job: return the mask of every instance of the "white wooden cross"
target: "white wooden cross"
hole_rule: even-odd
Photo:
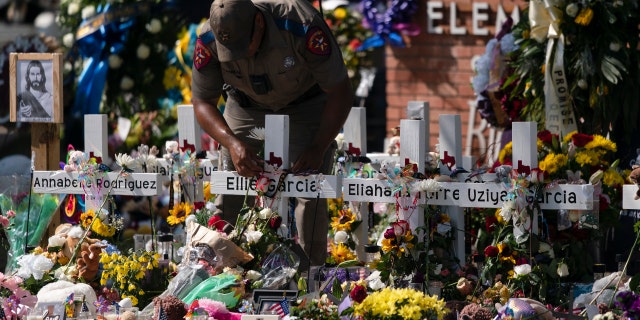
[[[78,172],[67,172],[63,170],[55,171],[34,171],[33,175],[32,186],[34,192],[39,193],[62,194],[86,194],[86,209],[97,209],[102,203],[103,197],[110,191],[110,195],[159,196],[161,189],[160,180],[157,173],[131,173],[125,176],[120,176],[115,167],[113,172],[99,173],[92,177],[84,177]],[[108,156],[107,147],[107,115],[85,115],[85,153],[96,158],[99,163]]]
[[[429,194],[428,199],[429,204],[454,207],[501,208],[509,192],[503,184],[494,182],[495,174],[489,174],[483,175],[483,182],[464,182],[470,174],[459,174],[455,182],[442,182],[440,192]],[[562,184],[554,187],[544,189],[538,198],[541,210],[556,210],[560,209],[581,210],[592,210],[594,185],[589,184],[580,185],[570,184]],[[528,174],[528,170],[537,168],[537,145],[536,124],[532,122],[513,122],[513,157],[514,168],[520,172]],[[460,131],[454,132],[441,133],[441,161],[455,164],[461,145],[450,144],[450,141],[457,141],[456,135],[460,135]],[[448,116],[440,119],[440,130],[457,130],[459,118]],[[456,236],[457,257],[464,261],[464,244]],[[463,230],[464,225],[456,225],[458,229]],[[532,225],[533,231],[537,230],[537,225]]]
[[[211,173],[218,170],[217,165],[217,159],[198,159],[197,171],[194,177],[179,177],[174,174],[175,170],[175,165],[163,158],[159,158],[156,166],[148,169],[151,172],[159,173],[163,182],[170,181],[173,174],[173,179],[177,179],[181,178],[185,181],[192,179],[196,180],[191,188],[186,186],[180,190],[186,194],[186,198],[191,200],[191,202],[202,202],[204,197],[203,192],[203,180],[210,179]],[[200,126],[196,119],[194,110],[192,105],[180,105],[177,107],[178,115],[178,145],[183,150],[189,150],[193,154],[202,150],[201,143],[201,135],[202,131]]]
[[[280,176],[277,172],[265,172],[264,175],[270,179],[269,191],[273,191],[280,185],[276,195],[281,197],[278,208],[271,208],[280,214],[283,219],[283,223],[287,224],[288,212],[288,202],[285,198],[293,197],[314,198],[339,198],[341,193],[341,177],[330,175],[312,175],[302,176],[291,174],[286,175],[282,184],[279,184]],[[288,154],[289,146],[289,117],[285,115],[267,115],[265,121],[265,136],[264,161],[280,169],[288,169],[290,161]],[[211,173],[211,193],[217,194],[244,195],[257,195],[255,190],[256,184],[256,177],[249,178],[240,176],[236,171],[216,171]]]
[[[413,230],[424,225],[424,217],[422,208],[417,205],[424,203],[424,198],[418,191],[412,190],[409,195],[397,195],[389,181],[373,178],[364,179],[362,178],[343,178],[343,197],[345,201],[376,202],[397,203],[399,218],[408,221]],[[400,158],[405,160],[399,165],[403,166],[411,163],[416,164],[417,168],[416,172],[425,172],[426,145],[425,141],[428,141],[428,134],[425,130],[424,119],[418,120],[403,119],[400,124],[401,129]]]

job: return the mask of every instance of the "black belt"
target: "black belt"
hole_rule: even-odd
[[[238,102],[241,107],[246,107],[254,105],[258,105],[243,92],[227,84],[223,84],[223,89],[227,94],[227,95],[232,97]],[[301,103],[305,101],[323,93],[323,91],[318,84],[316,84],[301,95],[287,105],[293,105]]]

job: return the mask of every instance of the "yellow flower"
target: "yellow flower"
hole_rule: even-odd
[[[592,9],[588,7],[587,8],[583,8],[580,12],[576,17],[574,21],[578,24],[584,26],[585,26],[589,25],[593,18],[594,13]]]
[[[101,219],[95,219],[95,221],[91,226],[91,230],[95,232],[97,234],[104,237],[111,237],[115,234],[116,230],[116,228],[110,225],[107,225],[102,222]]]
[[[192,207],[188,203],[182,202],[176,205],[175,205],[173,209],[169,210],[169,214],[170,214],[167,218],[167,223],[171,225],[176,225],[184,222],[187,216],[191,213]]]
[[[332,242],[330,243],[331,255],[334,259],[336,263],[340,263],[342,262],[356,259],[356,255],[353,252],[346,244],[342,243],[340,243],[336,245]]]
[[[571,132],[566,135],[565,136],[563,140],[563,143],[568,143],[572,141],[572,137],[579,132],[576,131],[573,131]]]
[[[349,208],[340,210],[338,216],[332,217],[331,227],[336,231],[342,230],[347,232],[351,231],[351,225],[355,222],[356,218]]]
[[[604,173],[603,179],[603,183],[608,186],[616,186],[625,184],[623,176],[618,173],[618,171],[612,168],[608,168]]]
[[[539,168],[545,172],[549,174],[553,174],[555,173],[567,164],[568,158],[566,154],[561,154],[549,153],[539,164]]]
[[[584,166],[594,166],[599,164],[602,156],[605,155],[601,152],[596,151],[598,150],[582,150],[584,151],[577,152],[575,158],[576,161],[579,165]]]
[[[210,189],[211,191],[211,185],[209,181],[206,181],[204,184],[204,198],[205,202],[207,202],[211,199],[213,195],[212,196]]]
[[[500,152],[499,155],[499,162],[504,164],[507,157],[510,157],[512,153],[512,141],[508,142]]]
[[[333,13],[334,13],[334,17],[339,20],[343,20],[347,15],[347,11],[343,7],[339,7],[335,9]]]
[[[95,217],[95,213],[93,209],[91,209],[84,212],[82,213],[80,218],[81,224],[84,229],[86,229],[90,226],[92,222]]]
[[[593,140],[587,143],[584,147],[587,149],[591,149],[600,148],[608,151],[615,152],[617,151],[617,148],[616,143],[611,141],[600,135],[593,135]]]

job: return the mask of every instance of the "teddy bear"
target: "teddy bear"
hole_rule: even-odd
[[[632,170],[629,175],[629,180],[637,186],[639,187],[634,197],[635,200],[640,199],[640,165],[635,165],[635,164],[632,166]]]
[[[90,244],[86,243],[82,243],[80,251],[79,256],[76,260],[78,272],[78,277],[84,279],[84,281],[89,282],[94,280],[98,274],[99,265],[100,257],[100,253],[102,252],[103,246],[101,243],[94,243]]]

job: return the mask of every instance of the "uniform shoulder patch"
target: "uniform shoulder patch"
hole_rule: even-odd
[[[331,46],[329,38],[323,30],[319,27],[313,27],[307,32],[307,36],[306,45],[307,50],[314,54],[319,55],[329,55],[331,52]]]
[[[196,42],[194,52],[193,59],[194,67],[199,70],[201,68],[205,66],[210,62],[212,55],[210,48],[204,44],[201,38],[198,38]]]

